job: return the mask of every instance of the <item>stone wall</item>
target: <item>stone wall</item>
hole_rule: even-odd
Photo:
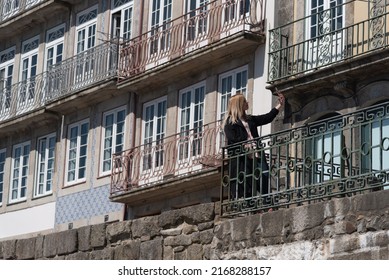
[[[251,215],[230,219],[221,218],[219,214],[218,203],[210,203],[164,212],[160,215],[141,218],[129,221],[101,224],[25,239],[4,241],[0,243],[0,259],[126,259],[295,259],[389,259],[389,191],[381,191],[347,198],[339,198],[298,207],[281,209],[268,213]]]

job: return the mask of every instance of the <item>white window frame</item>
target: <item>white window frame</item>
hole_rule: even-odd
[[[224,73],[219,75],[218,102],[218,120],[223,120],[224,115],[227,111],[228,102],[231,97],[238,93],[243,94],[247,99],[248,85],[248,65],[243,66]],[[231,80],[231,85],[226,85],[227,89],[225,91],[223,87],[224,83],[229,77]],[[246,81],[244,81],[244,77],[241,77],[241,81],[239,81],[239,75],[243,74],[245,72]]]
[[[345,27],[345,5],[339,7],[336,9],[341,9],[341,15],[338,14],[334,17],[328,17],[328,23],[326,19],[324,22],[319,22],[321,17],[318,12],[326,11],[332,8],[332,4],[337,7],[339,0],[323,0],[323,5],[317,5],[316,7],[312,7],[312,0],[306,0],[306,26],[305,35],[307,39],[307,45],[305,48],[307,53],[304,55],[307,59],[306,66],[307,70],[316,68],[316,67],[330,63],[330,61],[342,59],[342,53],[344,48],[344,44],[341,40],[345,37],[344,31],[336,31]],[[338,16],[341,17],[341,27],[335,26],[331,26],[335,23],[336,26]],[[320,29],[328,31],[322,34],[318,34]],[[316,23],[312,26],[312,20],[316,19]],[[313,27],[316,33],[317,34],[312,34]],[[316,18],[312,15],[316,13]],[[341,0],[343,4],[345,2]],[[315,10],[315,13],[311,12]]]
[[[6,160],[7,158],[6,153],[6,149],[4,148],[5,149],[0,149],[0,207],[2,206],[4,190],[4,185],[5,167]]]
[[[45,61],[44,68],[45,66],[45,71],[49,69],[50,67],[51,66],[60,62],[63,60],[64,52],[64,35],[66,31],[66,27],[65,23],[55,27],[51,29],[47,30],[46,35]],[[53,50],[52,57],[49,58],[49,50]],[[59,54],[60,47],[62,47],[62,52]]]
[[[100,176],[109,175],[112,169],[112,154],[122,152],[124,149],[125,138],[126,116],[126,106],[121,106],[121,107],[108,111],[103,114],[102,128],[101,141],[101,147],[100,170]],[[113,116],[113,120],[111,125],[112,129],[110,136],[107,135],[107,125],[106,121],[108,116]],[[118,124],[118,115],[123,112],[124,119]],[[105,170],[104,166],[107,162],[109,160],[109,168]],[[117,142],[119,136],[122,142],[119,145]],[[107,146],[108,141],[112,145],[108,148]],[[110,155],[107,158],[107,152]],[[119,128],[122,131],[118,131]]]
[[[130,40],[132,37],[133,14],[134,10],[133,4],[133,0],[121,0],[123,4],[117,3],[117,5],[115,8],[115,1],[112,1],[112,5],[111,12],[112,16],[111,23],[112,37],[115,38],[119,37],[125,40]],[[118,26],[119,24],[119,34],[117,34],[117,30]],[[128,32],[124,33],[125,26]],[[125,18],[127,14],[130,17]],[[119,20],[120,18],[120,22],[116,22]],[[119,15],[120,12],[120,17]]]
[[[180,134],[180,141],[178,148],[178,156],[177,154],[178,163],[182,162],[180,161],[187,162],[191,158],[201,156],[203,150],[202,137],[195,139],[194,138],[194,129],[197,128],[199,129],[198,133],[202,135],[204,123],[204,109],[205,101],[206,85],[205,80],[196,84],[179,91],[179,112],[177,129],[178,129],[177,133]],[[197,90],[202,90],[202,100],[195,104],[195,95]],[[189,106],[182,104],[184,95],[190,94]],[[199,118],[195,121],[195,114],[196,110],[200,111],[199,114]],[[195,149],[194,145],[201,145]],[[193,135],[187,134],[188,131],[193,134]],[[187,106],[184,109],[183,106]],[[184,152],[181,150],[184,149]],[[200,152],[198,151],[200,148]]]
[[[75,54],[78,54],[96,46],[97,24],[98,10],[98,6],[96,5],[89,8],[77,14],[76,36],[75,43]],[[81,31],[85,31],[85,32],[83,37],[81,41],[79,35]],[[86,17],[85,22],[80,22],[82,17]],[[96,10],[96,16],[93,16],[92,12]],[[93,41],[88,42],[90,38]],[[84,42],[81,45],[80,42]]]
[[[20,75],[19,81],[26,85],[21,88],[19,94],[18,107],[25,108],[32,104],[35,97],[35,77],[37,74],[38,67],[39,45],[39,35],[22,42],[22,51],[20,63]],[[25,67],[25,62],[27,63],[27,67]]]
[[[143,106],[142,129],[142,149],[145,149],[147,144],[152,143],[151,148],[152,151],[150,155],[145,152],[142,152],[144,155],[141,160],[142,163],[140,167],[141,169],[141,173],[147,173],[152,172],[156,170],[162,169],[164,164],[164,150],[158,151],[154,151],[155,147],[155,143],[158,139],[163,141],[166,135],[167,105],[167,97],[165,96],[144,104]],[[154,105],[154,110],[153,119],[148,123],[153,125],[152,126],[151,136],[145,134],[147,133],[146,114],[146,109]],[[160,103],[165,103],[165,113],[162,117],[158,118],[156,110],[158,109],[158,104],[162,104]],[[149,168],[145,168],[145,164],[144,160],[148,154],[150,157],[150,167],[148,163]],[[161,126],[161,131],[157,131],[158,124],[162,125]],[[150,137],[152,138],[146,141],[146,135],[149,139]],[[156,156],[163,156],[160,158],[156,159]],[[156,162],[158,162],[156,167]]]
[[[90,50],[96,46],[97,42],[97,26],[98,8],[98,4],[77,14],[76,36],[75,41],[75,54],[82,63],[78,63],[75,70],[76,71],[75,82],[75,87],[77,87],[79,83],[85,83],[83,81],[93,77],[94,68],[96,63],[94,60],[94,56],[88,55],[92,52]],[[85,56],[83,60],[82,56]]]
[[[12,47],[0,52],[0,73],[3,72],[5,77],[0,76],[0,95],[2,95],[0,99],[1,100],[0,109],[0,116],[9,112],[11,107],[11,94],[13,72],[15,71],[15,53],[16,47]],[[11,71],[12,73],[8,73]]]
[[[56,142],[56,132],[48,135],[38,138],[37,143],[36,173],[35,180],[34,197],[39,197],[48,195],[52,194],[53,190],[53,182],[55,162]],[[43,141],[45,141],[46,145],[43,152],[41,146]],[[51,141],[54,141],[54,145],[52,148],[50,145]],[[50,187],[48,190],[48,185]]]
[[[170,1],[167,5],[163,5],[165,0],[150,0],[149,29],[152,32],[149,32],[150,36],[154,36],[170,28],[170,22],[173,17],[173,0],[166,0]],[[157,36],[156,39],[152,39],[151,45],[149,50],[151,55],[156,54],[154,55],[159,55],[159,52],[168,50],[170,46],[170,40],[171,36],[169,32],[167,32],[163,35]],[[159,4],[159,9],[154,10],[154,1]],[[166,17],[165,15],[166,9],[168,12]]]
[[[86,119],[70,125],[69,124],[68,131],[66,157],[65,183],[65,186],[69,186],[74,184],[81,183],[86,181],[88,151],[89,129],[90,131],[89,119]],[[82,158],[85,158],[85,162],[83,166],[84,170],[84,177],[80,176],[80,166],[82,162]],[[71,134],[73,128],[77,128],[77,133],[75,139],[71,139],[72,135]],[[87,130],[86,134],[82,134],[82,127],[87,124]],[[69,179],[70,172],[74,172],[74,178],[70,180]],[[69,170],[70,162],[73,161],[74,166]],[[80,142],[84,139],[81,138],[86,135],[86,139],[83,144]],[[85,154],[81,154],[81,148],[85,148]],[[75,146],[71,146],[73,140],[75,140]],[[69,156],[74,152],[74,158]]]
[[[30,151],[31,144],[30,141],[28,141],[13,146],[12,156],[11,175],[10,185],[9,192],[9,203],[15,203],[19,202],[26,201],[27,197],[28,180]],[[21,153],[17,159],[15,154],[17,149],[21,149]],[[16,191],[16,197],[13,198],[13,192]],[[27,149],[27,153],[25,155],[25,149]],[[24,195],[21,194],[24,189]]]

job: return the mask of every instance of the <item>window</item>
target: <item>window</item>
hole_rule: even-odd
[[[35,197],[46,195],[52,193],[52,187],[54,171],[55,156],[56,134],[51,134],[44,137],[39,138],[38,141],[37,151],[38,153],[37,159],[36,178],[34,196]]]
[[[238,93],[244,94],[247,98],[246,94],[247,90],[247,80],[248,82],[247,74],[248,71],[246,66],[240,68],[221,75],[219,79],[219,90],[220,94],[219,111],[219,119],[223,119],[226,112],[228,104],[230,97]]]
[[[79,61],[76,67],[76,83],[82,83],[87,79],[93,77],[93,70],[95,66],[94,56],[90,55],[92,51],[96,44],[96,28],[98,11],[97,10],[97,5],[87,10],[77,16],[77,21],[76,32],[77,36],[76,41],[76,50],[77,54],[83,54],[78,56]]]
[[[86,175],[87,144],[88,140],[89,122],[90,121],[86,120],[69,126],[68,137],[67,157],[66,176],[66,182],[69,184],[85,181]]]
[[[0,119],[2,115],[3,115],[8,113],[11,105],[11,94],[12,80],[14,65],[15,51],[14,47],[4,51],[0,53]]]
[[[116,0],[112,2],[112,36],[115,38],[122,38],[125,40],[131,39],[131,32],[133,13],[133,0]]]
[[[144,145],[142,170],[145,171],[149,170],[153,168],[158,168],[163,166],[164,147],[163,146],[166,128],[166,117],[167,103],[166,98],[162,98],[155,101],[148,103],[144,105],[143,122],[143,143]]]
[[[308,53],[306,57],[308,58],[307,65],[308,69],[327,64],[337,60],[342,59],[341,53],[344,48],[342,29],[344,25],[344,11],[343,0],[309,0],[307,3],[307,26],[306,35],[309,40],[307,42],[308,45],[306,49]]]
[[[154,54],[162,50],[166,50],[170,45],[170,35],[168,31],[170,27],[171,23],[170,22],[172,18],[172,0],[150,0],[151,6],[151,20],[150,18],[151,26],[151,32],[150,34],[151,38],[150,53]]]
[[[362,155],[361,162],[362,168],[361,173],[366,174],[370,173],[377,174],[384,170],[389,170],[389,120],[385,114],[385,110],[387,110],[387,105],[378,105],[365,111],[366,119],[372,121],[366,121],[366,124],[362,125],[361,130],[361,151]]]
[[[7,150],[3,149],[1,150],[0,151],[0,207],[2,204],[3,199],[4,181],[4,177],[5,165],[6,155],[6,151]]]
[[[311,136],[306,143],[306,154],[310,161],[311,162],[309,170],[309,183],[314,184],[324,182],[330,180],[335,180],[344,177],[345,168],[345,164],[342,153],[344,145],[344,138],[342,129],[340,127],[343,120],[339,114],[335,113],[329,113],[316,122],[309,126],[309,131],[311,132]]]
[[[187,0],[187,8],[189,12],[189,15],[190,19],[188,22],[188,32],[187,36],[188,40],[194,40],[197,36],[198,35],[203,34],[207,32],[207,14],[208,0]]]
[[[224,11],[224,22],[226,23],[232,21],[238,21],[236,20],[249,12],[250,6],[250,0],[246,0],[230,1],[225,0],[223,1],[227,3],[225,10]]]
[[[22,46],[21,65],[21,86],[19,94],[18,108],[21,109],[31,106],[33,102],[35,95],[35,77],[37,73],[38,52],[39,42],[39,35],[33,38],[24,42]]]
[[[203,82],[185,89],[180,92],[180,99],[179,103],[180,117],[179,131],[180,135],[179,152],[178,156],[179,160],[186,159],[193,156],[201,155],[202,151],[203,116],[204,110],[205,83]]]
[[[62,61],[63,57],[64,38],[65,30],[65,25],[63,24],[59,26],[54,28],[47,31],[46,40],[46,70],[47,70],[53,65]]]
[[[117,153],[123,151],[124,139],[124,133],[126,112],[125,108],[121,107],[121,108],[103,114],[103,129],[102,133],[103,137],[102,142],[102,150],[101,169],[101,173],[105,174],[111,170],[112,162],[112,154]]]
[[[21,144],[13,146],[12,162],[11,173],[10,196],[10,203],[22,201],[26,199],[27,189],[29,160],[30,146],[30,142],[26,142]]]

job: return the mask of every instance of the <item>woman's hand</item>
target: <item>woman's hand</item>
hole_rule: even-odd
[[[283,106],[285,102],[285,98],[283,94],[279,91],[278,90],[276,91],[278,95],[278,103],[275,108],[278,110]]]

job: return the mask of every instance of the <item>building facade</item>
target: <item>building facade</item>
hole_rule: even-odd
[[[274,1],[259,0],[215,1],[130,0],[64,1],[45,0],[25,1],[3,0],[0,10],[0,239],[28,236],[106,222],[119,221],[158,214],[164,211],[201,203],[220,201],[220,215],[227,216],[281,207],[291,207],[340,196],[347,196],[385,189],[389,184],[389,102],[387,75],[387,1],[304,0]],[[269,112],[276,98],[270,92],[282,91],[288,100],[285,107],[272,124],[261,128],[256,151],[247,150],[241,144],[233,148],[247,161],[255,160],[255,153],[264,153],[268,162],[268,169],[258,168],[231,173],[231,162],[237,156],[225,148],[225,140],[221,125],[229,98],[238,92],[243,93],[252,105],[248,113],[259,114]],[[255,191],[251,197],[237,197],[232,194],[233,183],[249,188],[264,175],[268,177],[271,192],[265,196]]]
[[[166,210],[220,199],[220,171],[221,153],[224,139],[220,126],[230,96],[239,91],[245,94],[249,100],[261,104],[252,109],[258,113],[270,110],[272,103],[271,92],[266,90],[265,51],[267,1],[218,1],[127,0],[65,1],[43,0],[21,1],[1,0],[0,12],[0,239],[23,237],[106,222],[119,221],[155,214]],[[263,130],[270,133],[270,126]]]

